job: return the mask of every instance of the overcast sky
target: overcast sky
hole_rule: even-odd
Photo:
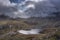
[[[0,0],[0,14],[8,15],[9,16],[14,18],[18,17],[23,18],[28,18],[32,16],[37,17],[42,17],[40,16],[44,17],[49,15],[48,14],[55,12],[60,11],[60,0]]]

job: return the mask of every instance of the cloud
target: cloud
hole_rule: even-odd
[[[36,2],[37,3],[43,1],[47,1],[45,0],[27,0],[25,1],[29,1]]]
[[[32,4],[30,4],[26,7],[29,8],[34,8],[35,10],[35,6]]]
[[[34,6],[35,4],[35,9],[32,9],[26,10],[26,14],[27,12],[29,16],[38,17],[45,17],[50,15],[48,14],[52,14],[51,13],[60,11],[60,6],[59,5],[60,1],[58,0],[44,0],[46,1],[41,1],[39,2],[34,4],[33,2]]]
[[[41,2],[39,1],[44,1],[42,0],[25,0],[24,2],[18,3],[17,8],[19,11],[14,13],[18,13],[15,15],[19,17],[22,18],[28,18],[32,16],[30,15],[35,16],[39,15],[40,14],[34,15],[31,14],[35,14],[31,11],[26,11],[32,9],[33,10],[34,9],[35,10],[36,5],[34,5],[38,3],[38,1]],[[19,16],[19,15],[20,15],[21,16]]]
[[[16,7],[14,6],[17,4],[13,3],[9,3],[11,2],[8,0],[0,0],[0,16],[2,14],[7,15],[11,17],[13,17],[14,13],[14,12],[18,11]]]
[[[15,4],[14,3],[10,3],[10,1],[8,0],[0,0],[0,4],[4,5],[5,6],[14,6]]]
[[[4,14],[14,18],[18,17],[23,18],[28,18],[32,16],[33,17],[43,17],[48,16],[48,14],[55,12],[60,11],[60,0],[26,0],[20,3],[16,3],[12,2],[12,3],[8,0],[0,0],[0,14]]]
[[[25,5],[26,3],[27,2],[18,3],[20,4],[16,3],[12,3],[8,0],[0,0],[0,14],[4,14],[14,18],[19,17],[24,18],[28,18],[30,16],[26,16],[28,15],[23,12],[28,9],[30,8],[34,8],[34,5],[33,4]],[[22,6],[23,4],[24,6]],[[24,5],[24,3],[25,3],[25,4]],[[23,9],[24,7],[24,10]]]

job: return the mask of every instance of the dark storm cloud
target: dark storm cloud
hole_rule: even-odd
[[[0,5],[0,13],[12,12],[17,11],[17,9],[15,7],[11,7]]]
[[[10,6],[5,6],[0,4],[0,16],[2,14],[10,16],[11,16],[15,15],[12,13],[18,11],[16,7]]]
[[[21,3],[22,1],[26,1],[24,0],[8,0],[12,3]]]
[[[28,15],[30,15],[36,17],[42,17],[51,16],[50,14],[54,15],[53,16],[56,15],[52,13],[59,12],[60,12],[60,1],[58,0],[48,0],[46,1],[35,4],[35,9],[31,9],[27,10]]]
[[[49,16],[48,14],[52,14],[53,12],[57,12],[60,11],[60,1],[59,0],[46,0],[46,1],[42,1],[37,3],[34,1],[33,3],[32,1],[29,1],[29,4],[27,3],[28,1],[26,2],[26,4],[25,3],[23,3],[24,5],[21,6],[15,3],[17,3],[17,1],[14,1],[14,0],[12,1],[12,0],[9,1],[9,0],[0,0],[0,14],[5,14],[5,15],[8,15],[13,17],[27,18],[33,16],[33,17],[41,17],[42,16],[42,17]],[[28,9],[28,8],[24,8],[27,7],[27,5],[32,4],[35,5],[35,9],[30,8]],[[12,3],[9,2],[11,1]],[[26,9],[26,11],[24,11]],[[18,3],[21,4],[21,3]],[[26,4],[28,4],[26,5]],[[24,6],[22,7],[22,6]],[[22,9],[24,9],[22,10]],[[31,2],[32,2],[32,3]],[[13,3],[13,4],[12,3]],[[15,5],[16,4],[16,5]]]

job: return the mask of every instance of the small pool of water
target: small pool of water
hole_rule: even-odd
[[[18,33],[29,35],[30,34],[41,34],[39,33],[43,30],[39,29],[31,29],[29,30],[18,30]]]

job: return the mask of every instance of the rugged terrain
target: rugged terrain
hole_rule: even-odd
[[[12,19],[7,20],[9,19],[1,20],[0,21],[0,40],[60,40],[60,21],[59,20],[51,19],[41,18],[43,19],[39,18],[32,18],[28,19],[17,19],[19,20],[14,19],[10,20]],[[31,29],[32,28],[40,28],[44,30],[39,34],[35,35],[24,35],[17,32],[18,30],[25,29],[26,30],[27,29]]]

